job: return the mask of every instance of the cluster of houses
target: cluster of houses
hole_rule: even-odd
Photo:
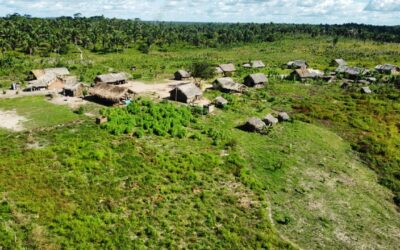
[[[243,130],[251,132],[262,132],[265,128],[274,126],[280,122],[287,122],[291,121],[291,119],[289,115],[285,112],[279,112],[276,118],[272,113],[267,115],[262,119],[255,117],[250,118],[242,127]]]
[[[130,100],[135,94],[128,88],[120,85],[126,84],[128,80],[128,75],[122,72],[99,75],[95,77],[94,81],[95,85],[91,88],[79,81],[76,76],[72,76],[67,68],[48,68],[42,69],[32,70],[30,74],[30,80],[26,90],[31,91],[44,90],[57,91],[67,96],[80,97],[84,95],[84,90],[87,89],[89,94],[102,102],[109,104],[116,104]],[[372,77],[370,70],[362,68],[348,66],[348,63],[343,59],[334,59],[331,64],[332,67],[337,67],[335,71],[327,75],[322,71],[310,68],[308,63],[304,60],[297,60],[291,61],[283,66],[294,71],[286,77],[290,79],[303,81],[310,79],[321,79],[329,81],[335,80],[337,76],[345,79],[341,88],[346,88],[353,82],[357,82],[365,84],[376,82],[376,78]],[[249,74],[244,78],[242,83],[236,82],[232,77],[236,69],[235,65],[231,63],[217,65],[215,69],[219,76],[213,83],[212,87],[222,92],[229,93],[242,93],[246,88],[259,87],[268,83],[268,79],[266,75],[262,73]],[[170,99],[175,101],[192,104],[202,99],[203,91],[195,84],[191,80],[186,83],[178,83],[170,92]],[[387,74],[400,75],[400,67],[389,64],[375,66],[376,73]],[[248,61],[242,65],[243,68],[254,69],[264,68],[265,64],[260,60]],[[178,70],[174,75],[175,80],[183,81],[191,79],[190,72],[183,70]],[[226,100],[221,100],[222,97],[214,100],[214,104],[225,105]],[[370,87],[362,87],[361,91],[366,94],[371,93]]]

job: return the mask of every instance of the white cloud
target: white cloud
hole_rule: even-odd
[[[51,16],[72,15],[80,11],[84,16],[103,15],[109,17],[132,18],[138,17],[144,20],[197,21],[234,22],[272,22],[315,23],[339,23],[352,22],[378,24],[400,25],[400,20],[397,16],[400,9],[400,0],[221,0],[217,1],[199,0],[85,0],[0,0],[0,16],[16,12],[36,16]]]

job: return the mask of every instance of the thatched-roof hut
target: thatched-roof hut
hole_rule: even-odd
[[[340,66],[336,69],[336,73],[339,74],[340,74],[349,79],[355,80],[359,79],[362,75],[365,75],[368,71],[365,69],[357,67]]]
[[[65,81],[64,81],[63,77],[67,76],[70,74],[67,68],[48,68],[44,69],[35,69],[31,71],[34,80],[28,81],[29,84],[26,89],[31,91],[44,89],[51,90],[62,90],[64,86]]]
[[[180,80],[187,79],[191,77],[191,74],[185,70],[178,70],[178,71],[174,73],[175,80]]]
[[[382,74],[399,74],[400,72],[400,67],[399,67],[395,65],[389,64],[385,64],[383,65],[377,65],[375,68],[375,70]]]
[[[292,72],[289,77],[294,80],[301,80],[312,79],[321,78],[325,75],[324,74],[322,71],[310,69],[304,68],[299,68],[301,69],[297,69]]]
[[[339,58],[340,59],[335,59],[331,61],[330,65],[336,67],[343,66],[347,66],[347,62],[343,59]]]
[[[118,103],[122,101],[127,100],[133,97],[135,95],[134,94],[130,89],[123,87],[116,86],[105,83],[98,83],[95,87],[90,90],[90,94],[96,97],[102,101],[109,104],[113,104]]]
[[[264,68],[265,66],[265,64],[260,60],[253,60],[255,61],[251,61],[251,67],[254,68]]]
[[[236,69],[234,64],[223,64],[219,65],[219,67],[222,71],[225,76],[232,76],[233,74],[236,70]]]
[[[198,88],[195,84],[191,83],[186,83],[188,84],[183,84],[178,86],[172,90],[170,92],[170,99],[172,100],[181,102],[186,103],[191,103],[201,98],[203,94],[200,88]]]
[[[229,77],[223,77],[215,80],[213,86],[216,89],[220,90],[220,91],[229,93],[236,92],[240,92],[242,91],[244,86],[238,83],[235,83],[233,79]]]
[[[268,114],[263,120],[264,123],[269,126],[273,126],[277,124],[280,121],[271,114]]]
[[[279,112],[278,115],[278,120],[281,122],[286,122],[291,120],[290,116],[285,112]]]
[[[53,68],[37,69],[31,70],[31,74],[33,75],[35,79],[38,79],[48,74],[50,75],[61,76],[66,76],[70,74],[69,70],[68,69],[64,67],[59,67],[61,68]]]
[[[246,131],[253,132],[259,132],[263,130],[266,126],[266,125],[261,119],[254,117],[253,117],[249,119],[241,128]]]
[[[246,86],[253,87],[265,84],[269,81],[268,80],[264,73],[257,73],[255,74],[251,74],[245,77],[244,79],[244,83]]]
[[[308,64],[305,60],[294,60],[296,61],[291,61],[287,63],[287,67],[291,69],[308,68],[309,65]]]
[[[215,98],[214,102],[217,107],[222,108],[226,106],[227,104],[228,106],[228,101],[224,98],[221,96],[219,96]]]
[[[118,73],[113,73],[100,75],[96,76],[95,80],[93,81],[96,83],[104,83],[117,85],[124,84],[126,83],[128,78],[126,73],[122,72]]]
[[[64,91],[63,91],[65,96],[78,97],[82,97],[83,95],[84,86],[82,83],[76,82],[74,83],[66,84],[64,87]]]

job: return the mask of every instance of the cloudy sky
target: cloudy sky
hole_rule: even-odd
[[[84,16],[103,15],[108,17],[131,18],[140,18],[144,20],[175,21],[228,22],[266,22],[289,23],[345,23],[352,22],[385,25],[400,25],[400,0],[222,0],[216,1],[202,0],[77,0],[0,0],[0,17],[12,13],[27,14],[40,17],[69,16],[80,11]]]

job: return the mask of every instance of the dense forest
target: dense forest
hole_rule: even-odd
[[[328,35],[334,37],[345,37],[383,42],[400,42],[400,26],[378,26],[355,24],[332,25],[286,24],[276,24],[272,23],[262,24],[248,23],[244,24],[210,23],[145,22],[138,19],[133,20],[109,19],[102,16],[98,16],[87,18],[77,14],[72,17],[46,18],[36,18],[25,15],[13,14],[0,19],[0,46],[3,53],[10,50],[23,52],[27,54],[45,53],[67,53],[69,45],[74,44],[93,51],[111,52],[135,45],[143,52],[147,52],[150,46],[154,45],[162,47],[168,45],[182,43],[199,47],[217,47],[223,45],[230,45],[246,43],[273,41],[287,35],[305,34],[313,37],[323,35]]]

